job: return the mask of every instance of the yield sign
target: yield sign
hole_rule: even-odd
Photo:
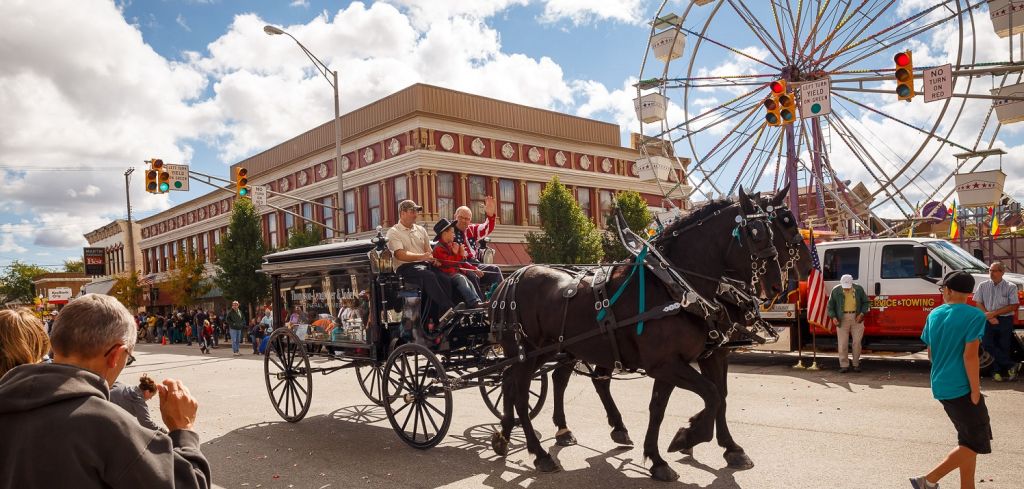
[[[806,118],[823,116],[831,113],[830,80],[829,78],[822,79],[803,83],[800,86],[799,98],[800,102],[800,118]]]

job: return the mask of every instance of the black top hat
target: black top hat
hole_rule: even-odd
[[[446,218],[442,218],[434,225],[433,229],[435,233],[435,241],[440,241],[440,237],[443,232],[448,229],[454,226],[456,223]]]

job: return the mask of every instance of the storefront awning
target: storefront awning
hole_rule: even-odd
[[[87,294],[91,293],[108,295],[116,280],[113,278],[107,278],[94,281],[87,284],[82,288],[82,293]]]

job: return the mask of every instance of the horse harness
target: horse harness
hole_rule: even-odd
[[[564,347],[601,335],[607,336],[612,353],[614,370],[622,371],[623,365],[615,332],[623,327],[671,316],[686,311],[711,323],[726,324],[728,329],[723,332],[710,326],[701,359],[709,356],[717,349],[727,345],[730,337],[736,332],[751,334],[733,320],[719,301],[723,301],[745,311],[744,324],[761,320],[758,311],[760,303],[747,289],[747,284],[727,277],[710,277],[674,266],[662,253],[663,245],[656,246],[630,230],[620,212],[617,216],[620,241],[633,257],[632,263],[591,267],[553,266],[549,267],[570,275],[570,285],[561,292],[564,300],[560,334],[557,343],[535,350],[534,355],[542,355],[553,351],[557,352],[556,359],[564,359]],[[516,271],[500,284],[491,301],[491,330],[499,337],[506,332],[514,334],[518,361],[525,361],[526,357],[523,341],[526,337],[519,316],[516,300],[517,287],[524,274],[535,265],[530,265]],[[672,301],[646,310],[620,322],[615,316],[612,307],[619,295],[627,286],[636,270],[640,268],[652,272],[668,291]],[[566,340],[565,333],[568,304],[589,276],[593,294],[598,328]],[[752,254],[752,279],[750,287],[755,285],[767,266],[766,260],[779,256],[773,245]],[[634,270],[615,294],[610,297],[606,286],[616,266],[633,266]],[[715,297],[709,300],[700,294],[686,279],[685,274],[719,283]],[[768,214],[757,213],[750,215],[737,217],[737,229],[746,225],[748,220],[768,218]],[[673,236],[702,225],[705,221],[721,214],[721,210],[681,230],[672,231]]]

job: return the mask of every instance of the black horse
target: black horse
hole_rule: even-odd
[[[663,314],[645,322],[643,332],[633,325],[641,313],[681,310],[678,291],[649,275],[634,286],[621,287],[630,280],[632,267],[616,267],[607,282],[607,290],[622,290],[618,302],[594,301],[594,278],[543,265],[525,268],[502,283],[495,297],[516,311],[511,320],[491,318],[500,333],[503,350],[518,355],[520,360],[505,370],[502,387],[504,413],[501,432],[494,435],[492,445],[499,454],[507,453],[508,439],[516,422],[515,409],[525,432],[528,451],[536,456],[535,465],[541,471],[557,470],[557,464],[541,446],[528,417],[528,388],[536,368],[555,357],[556,349],[582,361],[610,368],[618,362],[625,370],[641,370],[655,380],[655,391],[650,404],[651,418],[645,444],[645,456],[653,461],[652,476],[663,481],[678,478],[658,453],[657,436],[668,400],[666,393],[679,386],[700,395],[706,407],[691,419],[689,427],[680,428],[669,447],[670,451],[690,448],[712,438],[721,398],[715,385],[689,365],[706,351],[708,337],[724,334],[725,330],[711,336],[707,322],[685,314]],[[782,290],[782,280],[768,218],[741,189],[738,203],[714,200],[668,227],[651,243],[666,259],[665,267],[679,273],[699,296],[697,306],[707,306],[723,277],[760,285],[763,294],[773,296]],[[629,326],[612,328],[613,342],[605,334],[595,335],[596,325],[586,321],[564,321],[568,318],[596,318],[602,309]],[[646,288],[644,298],[653,308],[640,309],[640,288]]]
[[[811,266],[810,252],[800,233],[798,222],[785,204],[786,189],[771,198],[762,198],[758,193],[755,197],[759,208],[770,216],[773,244],[780,251],[779,260],[783,274],[788,278],[791,273],[796,275],[794,279],[807,276]],[[732,350],[724,345],[697,359],[701,374],[715,384],[721,396],[721,402],[716,418],[716,440],[725,449],[724,456],[731,468],[749,468],[754,465],[742,448],[733,439],[729,431],[726,418],[728,355]],[[608,423],[612,427],[611,440],[621,445],[633,445],[610,391],[612,369],[596,365],[591,371],[582,373],[590,376],[596,391],[606,411]],[[564,394],[571,376],[576,370],[576,362],[562,362],[552,373],[554,403],[553,410],[553,421],[557,428],[556,444],[569,447],[577,442],[567,425],[564,408]],[[750,311],[724,300],[719,300],[726,313],[718,321],[741,321],[744,326],[750,326]],[[731,323],[717,325],[719,330],[727,330]],[[741,341],[745,339],[735,334],[733,339]],[[694,317],[694,322],[703,319]]]

